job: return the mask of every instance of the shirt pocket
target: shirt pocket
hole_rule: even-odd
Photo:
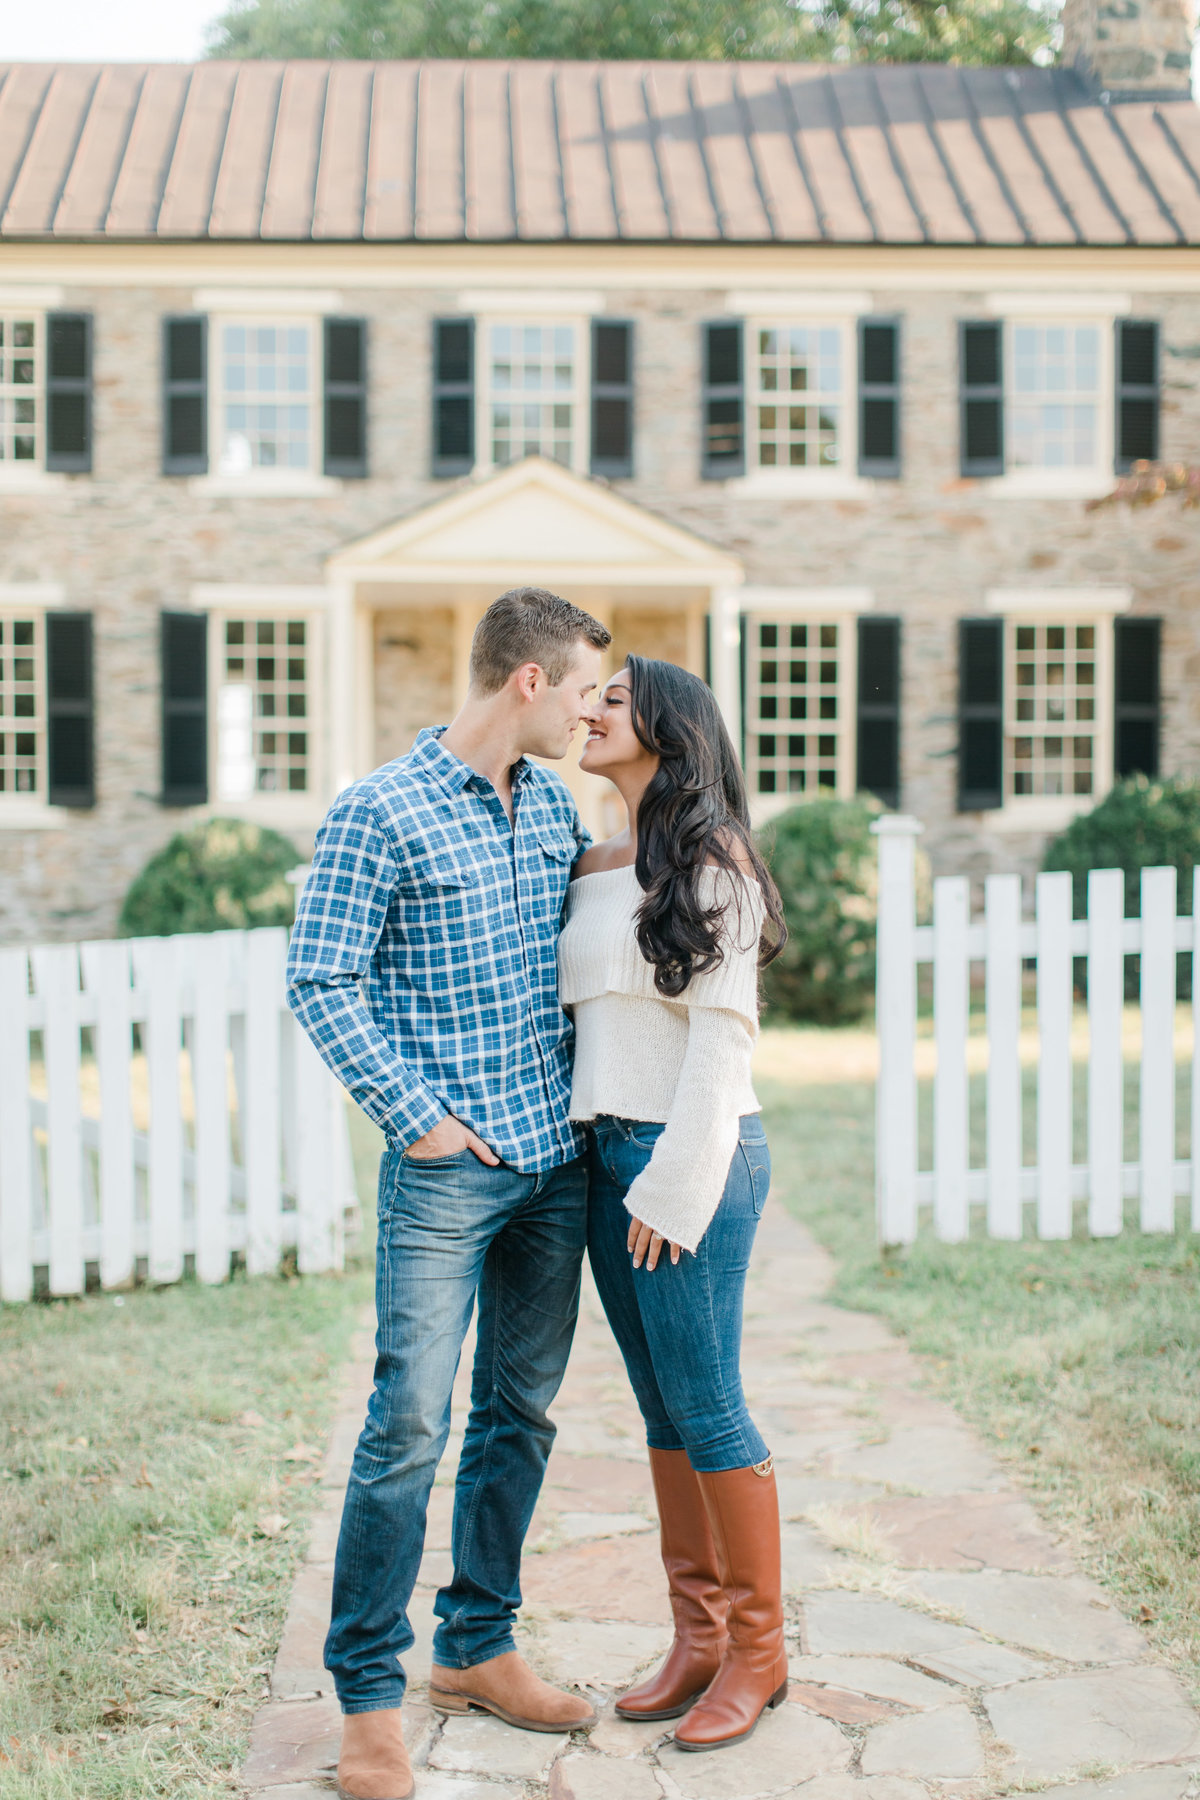
[[[409,930],[441,936],[466,937],[482,930],[482,901],[477,870],[469,866],[457,866],[443,857],[417,859],[409,864],[398,883],[398,894],[405,924]]]

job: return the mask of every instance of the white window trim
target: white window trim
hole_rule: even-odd
[[[27,462],[0,460],[0,496],[7,494],[20,495],[61,490],[72,478],[64,472],[45,469],[47,408],[46,355],[46,316],[56,303],[47,299],[45,290],[38,291],[36,303],[30,293],[22,297],[17,290],[2,289],[0,293],[0,311],[21,313],[35,321],[41,344],[41,382],[35,391],[41,412],[40,430],[41,450],[39,460]]]
[[[785,295],[777,308],[743,316],[744,433],[747,473],[729,478],[724,485],[733,492],[749,495],[783,495],[839,498],[871,496],[878,484],[857,474],[858,442],[857,309],[836,307],[830,300],[869,298],[869,296],[832,296],[804,310],[787,305]],[[758,401],[755,347],[759,331],[790,326],[835,327],[842,333],[845,377],[841,407],[843,418],[840,461],[835,469],[752,468],[756,448],[755,411]]]
[[[742,630],[749,634],[759,624],[835,624],[839,627],[838,714],[834,735],[838,737],[837,760],[838,781],[835,788],[814,790],[810,793],[763,795],[747,791],[751,820],[756,829],[778,814],[818,797],[852,798],[857,790],[856,745],[857,653],[857,618],[874,607],[874,593],[866,588],[778,589],[750,586],[737,591],[743,608]],[[747,708],[743,728],[747,742],[757,727]],[[746,646],[747,660],[754,649],[749,639]]]
[[[1087,605],[1085,600],[1097,590],[1066,590],[1066,602],[1059,601],[1054,590],[1026,590],[1024,597],[1033,604],[1013,605],[1005,613],[1003,656],[1005,704],[1002,750],[1002,778],[1004,797],[1002,806],[985,815],[992,826],[1004,832],[1050,833],[1064,829],[1077,815],[1088,812],[1102,801],[1113,785],[1114,725],[1114,618],[1124,605]],[[1012,656],[1011,632],[1017,624],[1056,624],[1073,622],[1095,625],[1096,709],[1093,735],[1093,793],[1086,795],[1015,795],[1010,792],[1012,772],[1009,753],[1010,725],[1008,679]],[[986,596],[989,611],[1003,610],[993,602],[1005,590],[993,590]],[[1070,734],[1065,721],[1063,735]]]
[[[1002,367],[1004,374],[1003,410],[1006,465],[1005,474],[981,479],[988,492],[1002,498],[1099,498],[1114,487],[1115,377],[1114,325],[1120,311],[1107,299],[1103,310],[1097,310],[1094,300],[1075,308],[1055,304],[1014,306],[1003,319]],[[1088,468],[1049,468],[1017,469],[1006,466],[1010,445],[1009,410],[1014,397],[1009,380],[1012,363],[1011,333],[1014,325],[1096,325],[1100,334],[1100,365],[1098,394],[1097,461]],[[1081,300],[1081,296],[1065,296],[1069,301]]]
[[[282,307],[257,306],[254,299],[239,302],[239,308],[209,312],[208,440],[210,472],[189,478],[188,491],[203,496],[267,498],[321,497],[341,492],[343,480],[323,473],[324,415],[322,329],[323,312],[297,307],[295,295]],[[252,469],[239,475],[220,471],[221,415],[225,398],[220,369],[220,346],[222,330],[231,325],[255,326],[266,323],[280,327],[303,326],[309,331],[309,387],[311,418],[310,462],[308,469]]]
[[[483,477],[516,465],[519,460],[503,465],[492,461],[490,415],[492,401],[489,340],[491,328],[498,325],[570,325],[576,332],[575,380],[571,393],[574,420],[571,468],[574,473],[586,476],[590,470],[591,314],[549,307],[543,296],[536,307],[515,311],[506,306],[504,310],[476,315],[475,346],[475,475]]]
[[[66,829],[71,809],[51,805],[43,796],[0,795],[0,831],[33,831]],[[43,618],[47,613],[70,605],[70,598],[62,584],[41,582],[24,583],[0,583],[0,610],[7,614],[22,611],[39,613]],[[50,477],[56,481],[67,477]]]
[[[281,597],[270,604],[249,604],[230,597],[228,589],[223,603],[208,605],[208,775],[210,799],[204,806],[192,809],[197,818],[230,817],[286,831],[305,831],[316,827],[326,812],[326,678],[328,647],[324,610],[310,601],[303,604],[283,604],[283,590],[274,590]],[[218,707],[225,623],[228,619],[251,620],[257,617],[273,619],[303,618],[308,629],[307,658],[308,662],[306,727],[309,739],[309,788],[302,794],[278,793],[254,794],[241,799],[221,799],[218,793]]]

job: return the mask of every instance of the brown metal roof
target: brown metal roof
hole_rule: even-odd
[[[580,240],[1095,245],[1200,243],[1200,110],[1189,101],[1102,104],[1071,71],[915,65],[835,68],[804,63],[248,62],[188,66],[0,64],[0,236],[9,240],[168,239],[479,242]]]

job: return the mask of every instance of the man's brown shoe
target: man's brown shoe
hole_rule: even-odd
[[[545,1732],[563,1732],[592,1726],[597,1716],[586,1700],[552,1686],[536,1676],[518,1653],[513,1650],[463,1670],[432,1667],[428,1694],[431,1705],[444,1713],[466,1714],[472,1707],[488,1711],[516,1728]]]
[[[414,1781],[409,1757],[403,1739],[400,1708],[390,1708],[346,1715],[343,1721],[343,1732],[337,1772],[336,1790],[339,1800],[409,1800],[414,1793]]]

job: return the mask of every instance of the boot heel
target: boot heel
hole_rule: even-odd
[[[471,1709],[469,1700],[465,1697],[448,1691],[431,1688],[429,1690],[429,1699],[431,1706],[444,1713],[457,1715],[468,1714]]]
[[[786,1678],[767,1703],[769,1709],[776,1709],[787,1700],[789,1683]]]

